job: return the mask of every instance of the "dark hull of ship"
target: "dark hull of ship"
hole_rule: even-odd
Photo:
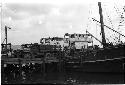
[[[113,60],[99,61],[93,62],[95,61],[91,62],[87,62],[82,64],[80,63],[66,63],[65,67],[67,71],[68,70],[78,71],[89,72],[118,72],[123,73],[124,71],[124,59],[119,59],[121,60],[117,59],[115,59]]]
[[[102,49],[92,50],[87,51],[82,54],[82,62],[74,59],[75,62],[70,63],[72,62],[65,63],[67,64],[65,65],[67,70],[74,70],[78,71],[91,72],[124,72],[124,68],[125,56],[124,54],[125,50],[124,51],[125,45],[122,45],[118,46],[110,47]],[[69,60],[72,61],[74,60]]]

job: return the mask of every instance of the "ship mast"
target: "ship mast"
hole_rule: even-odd
[[[7,55],[7,26],[5,26],[5,35],[6,43],[5,47],[6,51],[6,57]]]
[[[103,17],[101,5],[101,2],[98,2],[99,10],[100,19],[101,27],[102,40],[103,49],[104,47],[105,49],[106,45],[105,34],[104,30],[104,26]]]
[[[7,45],[9,45],[10,45],[10,50],[11,48],[11,44],[10,43],[8,44],[7,39],[7,31],[8,27],[10,29],[12,28],[5,26],[5,41],[6,39],[5,48],[6,55],[7,57],[8,50],[7,49]]]

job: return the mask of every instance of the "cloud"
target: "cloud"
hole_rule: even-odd
[[[31,14],[32,16],[32,14],[35,15],[44,14],[48,14],[53,6],[54,5],[48,4],[37,4],[39,3],[35,4],[26,4],[24,3],[20,4],[18,3],[14,3],[16,4],[11,4],[7,5],[7,7],[16,12],[27,12]]]
[[[65,33],[70,32],[68,33],[73,33],[77,32],[78,33],[82,33],[86,28],[86,24],[85,26],[88,16],[88,8],[86,5],[80,4],[72,4],[64,5],[58,6],[60,5],[46,4],[26,4],[13,3],[9,4],[5,4],[4,8],[3,9],[3,27],[5,24],[11,27],[14,31],[10,31],[9,40],[7,40],[13,42],[11,43],[15,43],[15,42],[19,44],[30,42],[39,42],[40,38],[45,37],[61,36],[63,37]]]
[[[3,26],[2,31],[3,31],[5,25],[9,26],[13,29],[9,30],[8,42],[9,41],[13,43],[11,44],[16,44],[16,43],[20,44],[27,43],[39,42],[40,38],[44,37],[62,36],[62,38],[64,34],[68,32],[69,33],[85,33],[85,31],[87,27],[88,21],[88,17],[90,17],[90,16],[89,10],[90,12],[89,4],[81,4],[79,3],[58,5],[49,3],[38,3],[32,4],[34,3],[29,4],[19,3],[7,3],[6,5],[5,3],[2,9],[3,10],[2,13],[3,18],[2,21]],[[99,18],[98,11],[98,8],[95,4],[91,5],[92,15],[91,17],[95,16],[98,20]],[[91,29],[90,29],[91,31],[89,32],[94,32],[94,36],[96,32],[94,28],[96,27],[95,24],[90,24],[95,22],[92,21],[89,25]]]

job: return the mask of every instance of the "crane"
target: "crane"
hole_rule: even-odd
[[[99,39],[94,36],[89,32],[86,30],[86,34],[87,33],[90,35],[102,44],[102,43]]]

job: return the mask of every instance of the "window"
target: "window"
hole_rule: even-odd
[[[79,33],[79,37],[82,37],[81,33],[80,35]]]
[[[71,38],[75,38],[74,34],[71,34]]]

